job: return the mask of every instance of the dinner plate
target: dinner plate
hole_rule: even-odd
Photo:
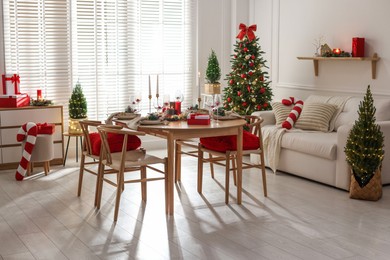
[[[221,121],[225,120],[229,120],[240,119],[240,117],[238,116],[219,116],[213,115],[213,119],[215,120],[219,119],[217,120],[223,120]]]
[[[143,120],[139,123],[142,125],[157,125],[162,124],[164,123],[160,120]]]
[[[127,113],[123,113],[125,114],[120,114],[114,117],[117,119],[122,120],[127,120],[136,118],[138,115],[139,114]]]

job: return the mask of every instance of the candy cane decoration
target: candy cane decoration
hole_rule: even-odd
[[[294,103],[294,101],[295,101],[293,97],[290,97],[290,100],[287,99],[283,99],[282,102],[283,104],[288,105],[294,104],[294,106],[286,120],[282,123],[282,127],[288,129],[288,130],[292,128],[294,124],[297,120],[302,110],[304,104],[302,100],[299,100]]]
[[[22,141],[26,139],[25,145],[24,148],[22,155],[22,158],[19,165],[15,175],[16,180],[21,181],[23,180],[27,170],[27,168],[31,158],[31,154],[35,145],[38,129],[36,124],[32,122],[29,122],[25,124],[19,129],[17,136],[17,140],[18,142],[22,142]],[[27,140],[26,138],[26,134],[27,136]]]

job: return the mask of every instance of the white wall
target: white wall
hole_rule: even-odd
[[[346,0],[342,1],[336,0],[321,1],[315,0],[255,0],[253,4],[254,14],[251,15],[251,22],[257,23],[260,28],[259,34],[263,43],[262,47],[269,57],[275,100],[293,95],[294,96],[304,98],[312,93],[351,95],[362,96],[369,83],[375,96],[390,96],[390,32],[388,28],[390,17],[388,13],[390,9],[390,1],[386,0],[369,1],[365,0]],[[365,37],[365,43],[366,56],[372,56],[376,51],[381,59],[377,65],[377,77],[374,81],[371,77],[371,64],[368,60],[363,62],[349,61],[324,61],[319,63],[319,77],[314,76],[313,62],[298,60],[296,56],[313,56],[315,49],[313,42],[320,36],[324,36],[326,42],[332,48],[338,48],[350,52],[353,37]]]

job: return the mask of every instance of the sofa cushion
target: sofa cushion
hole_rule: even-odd
[[[337,148],[337,133],[335,132],[326,133],[320,132],[298,132],[294,131],[292,132],[285,132],[282,139],[281,143],[281,147],[287,149],[296,151],[331,160],[336,160]]]
[[[290,113],[293,108],[293,105],[287,106],[283,104],[280,102],[272,102],[271,104],[275,117],[276,121],[276,125],[280,125],[286,120]]]
[[[332,117],[337,110],[337,106],[331,104],[321,103],[306,103],[303,107],[301,114],[296,123],[294,127],[305,130],[312,130],[317,131],[328,132],[329,128],[329,124]]]

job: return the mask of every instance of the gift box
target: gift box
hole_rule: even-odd
[[[21,107],[30,105],[30,97],[26,94],[20,94],[18,95],[0,95],[0,107],[13,108],[17,107]]]
[[[356,37],[352,39],[352,57],[364,57],[365,47],[364,49],[365,42],[365,38],[360,38]]]
[[[2,94],[5,95],[13,95],[20,94],[19,88],[20,78],[18,74],[14,74],[12,75],[2,75]]]
[[[44,124],[38,123],[37,126],[38,130],[38,134],[45,134],[52,135],[55,131],[55,126],[54,124],[42,123]]]
[[[190,125],[209,125],[210,123],[210,117],[209,115],[199,114],[189,114],[187,118],[187,124]]]

